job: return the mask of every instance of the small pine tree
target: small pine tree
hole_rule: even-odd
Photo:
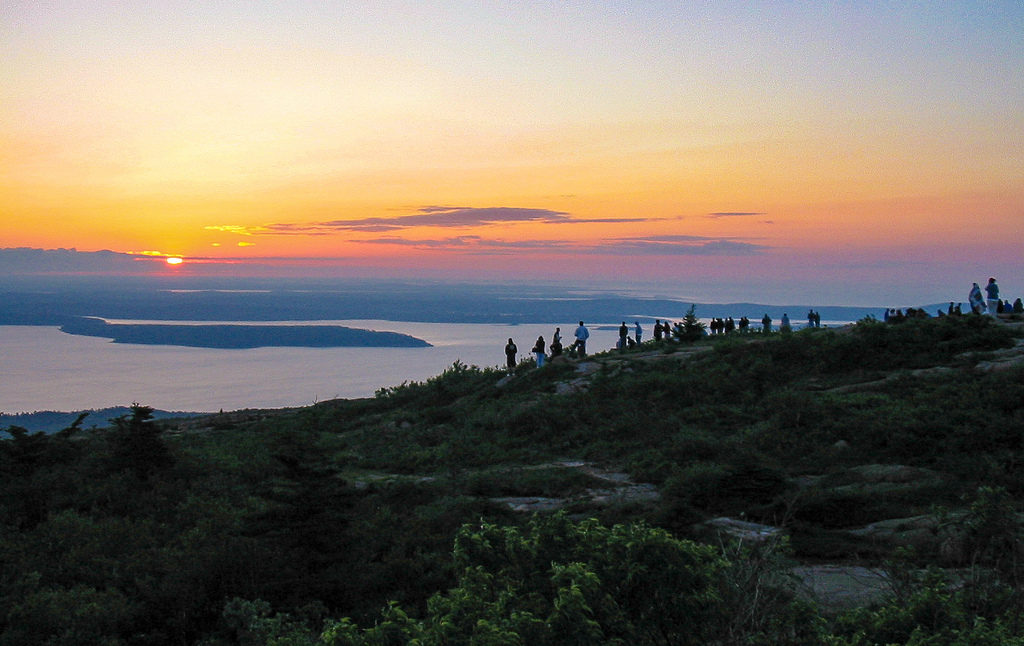
[[[170,451],[160,436],[162,430],[153,419],[153,408],[134,403],[131,407],[131,415],[124,415],[112,420],[114,425],[108,436],[112,449],[111,464],[113,471],[127,469],[134,473],[140,480],[147,480],[150,475],[171,465],[173,461]]]
[[[683,318],[681,326],[676,326],[672,332],[678,341],[694,342],[706,335],[706,327],[704,323],[698,319],[695,313],[695,305],[691,305],[689,309]]]

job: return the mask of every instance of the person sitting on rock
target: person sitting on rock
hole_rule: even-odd
[[[551,355],[552,358],[559,356],[562,354],[563,347],[561,341],[560,328],[556,328],[555,332],[553,335],[550,347]]]

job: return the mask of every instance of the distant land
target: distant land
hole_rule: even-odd
[[[87,414],[80,425],[81,429],[105,428],[110,426],[110,420],[124,415],[129,415],[133,411],[128,407],[109,407],[111,408],[95,409],[72,412],[48,411],[41,411],[12,414],[0,413],[0,440],[8,436],[5,430],[11,426],[16,426],[24,428],[31,432],[54,433],[69,427],[82,412]],[[175,412],[159,410],[153,410],[153,419],[164,419],[202,416],[210,413]]]
[[[233,325],[229,324],[205,325],[145,324],[110,323],[101,319],[88,317],[78,317],[67,320],[60,328],[65,333],[106,338],[110,338],[113,342],[149,345],[166,345],[228,349],[245,349],[261,347],[432,347],[428,342],[409,335],[392,332],[383,332],[330,325]]]
[[[812,307],[824,320],[853,321],[872,315],[881,318],[885,304],[874,307],[833,305],[826,303],[759,304],[746,303],[707,304],[642,292],[584,290],[555,285],[425,283],[363,280],[209,279],[106,278],[105,277],[16,278],[0,288],[0,325],[31,325],[62,326],[81,316],[111,320],[171,322],[175,321],[212,322],[375,320],[440,323],[549,324],[568,326],[579,320],[605,324],[633,319],[651,325],[656,318],[679,320],[693,304],[699,317],[760,317],[767,313],[777,321],[786,312],[794,322],[801,320]],[[934,313],[939,305],[912,304]]]

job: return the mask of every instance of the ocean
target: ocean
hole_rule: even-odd
[[[337,320],[333,321],[291,321],[283,324],[327,324],[407,334],[426,340],[433,348],[316,348],[270,347],[250,349],[215,349],[173,346],[116,344],[102,338],[67,334],[52,326],[0,326],[0,412],[11,414],[47,410],[72,411],[129,405],[135,402],[161,410],[194,412],[303,406],[330,399],[371,397],[378,389],[413,381],[423,381],[444,371],[456,361],[481,367],[504,366],[504,344],[511,336],[525,359],[539,334],[550,344],[554,324],[483,324],[410,322],[375,320]],[[618,322],[587,324],[592,334],[587,349],[594,353],[615,347]],[[575,323],[561,326],[564,345],[571,343]],[[650,324],[644,326],[647,340],[652,336]],[[824,321],[833,327],[845,321]]]
[[[126,405],[135,402],[163,410],[205,412],[251,408],[274,408],[309,405],[325,399],[371,397],[377,389],[410,381],[422,381],[440,373],[456,361],[482,367],[504,365],[503,347],[512,336],[525,359],[539,334],[549,341],[555,325],[458,324],[359,320],[332,321],[289,322],[299,324],[328,324],[409,334],[430,342],[433,348],[263,348],[232,350],[169,346],[116,344],[101,338],[71,335],[49,326],[0,326],[0,412],[13,413],[52,410],[72,411]],[[613,346],[617,333],[591,327],[594,348]],[[571,336],[571,330],[562,327],[563,337]]]

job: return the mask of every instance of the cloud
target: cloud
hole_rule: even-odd
[[[563,240],[530,240],[512,241],[496,239],[486,239],[479,236],[461,236],[437,239],[410,239],[391,236],[355,241],[363,244],[396,245],[424,250],[445,251],[459,251],[482,255],[502,255],[527,252],[542,253],[566,253],[582,255],[662,255],[741,256],[754,255],[767,251],[769,247],[737,239],[682,235],[658,236],[610,239],[592,243],[580,243]]]
[[[519,251],[532,251],[573,250],[578,248],[568,241],[536,240],[512,241],[490,239],[485,239],[479,236],[468,235],[436,239],[411,239],[389,236],[371,239],[351,241],[363,244],[394,245],[410,247],[423,250],[447,250],[468,252],[484,255],[501,255],[513,253]]]
[[[644,238],[622,239],[614,246],[615,252],[624,255],[688,255],[711,256],[740,256],[757,255],[769,249],[769,247],[748,242],[726,239],[697,239],[693,236],[668,236],[661,238]],[[686,240],[664,238],[688,238]]]
[[[740,217],[759,216],[766,215],[766,213],[760,212],[714,212],[707,214],[707,217],[714,219],[729,217]]]
[[[241,225],[213,225],[209,226],[205,226],[203,230],[215,231],[243,235],[253,235],[263,230],[263,227],[248,227]]]
[[[514,207],[481,207],[426,206],[420,208],[413,214],[389,218],[378,217],[298,223],[276,223],[252,227],[237,225],[224,225],[206,226],[207,230],[250,236],[259,235],[290,235],[319,236],[345,232],[386,233],[416,227],[465,228],[521,223],[568,224],[611,223],[625,223],[659,221],[667,218],[618,217],[612,218],[573,218],[566,212],[547,209]]]
[[[73,248],[67,249],[6,248],[0,250],[0,275],[15,276],[74,275],[107,275],[144,274],[159,270],[163,264],[162,260],[167,254],[150,251],[134,253],[122,253],[110,251],[81,252]]]

